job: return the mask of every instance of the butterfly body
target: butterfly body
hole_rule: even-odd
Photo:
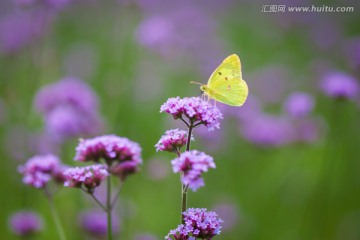
[[[222,103],[232,106],[242,106],[246,100],[248,93],[248,88],[246,82],[242,78],[241,69],[241,65],[239,57],[235,54],[234,54],[227,57],[215,70],[210,77],[207,84],[201,84],[200,88],[204,93],[208,97]]]

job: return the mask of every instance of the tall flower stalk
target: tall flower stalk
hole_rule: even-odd
[[[209,168],[215,168],[215,164],[212,157],[200,151],[190,149],[193,138],[192,133],[195,128],[201,125],[205,126],[211,131],[220,127],[220,122],[222,115],[219,110],[208,102],[196,97],[186,98],[170,98],[160,107],[160,112],[165,112],[171,114],[174,119],[179,119],[187,126],[187,131],[177,129],[167,130],[155,146],[157,151],[166,151],[176,153],[176,158],[171,161],[172,166],[174,173],[180,173],[180,180],[182,184],[181,191],[181,225],[176,229],[171,231],[165,238],[171,240],[172,238],[177,239],[212,239],[213,236],[220,234],[221,225],[222,219],[216,219],[217,215],[211,212],[207,212],[206,209],[187,209],[187,203],[188,189],[195,191],[200,187],[205,185],[202,176],[203,173],[208,171]],[[181,148],[185,145],[185,151],[181,153]],[[206,217],[212,215],[211,221]],[[210,231],[211,226],[217,226]],[[197,224],[189,224],[194,221]]]

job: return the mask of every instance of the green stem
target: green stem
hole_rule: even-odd
[[[187,208],[187,197],[188,185],[182,185],[182,189],[181,206],[181,223],[184,223],[183,215],[182,214]],[[192,121],[188,127],[188,135],[186,147],[186,151],[189,151],[190,149],[192,131],[194,127]],[[182,178],[182,175],[181,176]]]
[[[54,219],[56,227],[56,229],[58,232],[59,236],[61,240],[66,240],[66,239],[63,227],[62,227],[58,212],[57,211],[55,206],[54,201],[51,195],[48,191],[46,187],[45,190],[45,194],[49,202],[51,213]]]
[[[94,200],[103,210],[107,212],[107,208],[99,201],[93,193],[90,193],[90,195]]]
[[[123,181],[120,181],[116,194],[114,196],[112,201],[111,202],[111,208],[112,210],[115,206],[120,194],[122,187]]]
[[[192,122],[189,126],[188,131],[187,142],[186,147],[186,151],[189,151],[190,150],[191,140],[192,131],[194,126],[193,127],[193,123]]]
[[[182,198],[181,213],[181,222],[182,224],[186,223],[184,221],[183,215],[182,213],[186,211],[187,207],[187,197],[188,185],[182,185]]]
[[[107,198],[106,202],[107,222],[107,226],[108,240],[112,240],[113,239],[112,234],[112,221],[111,214],[112,210],[111,203],[111,176],[107,177]]]

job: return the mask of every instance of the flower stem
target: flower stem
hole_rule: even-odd
[[[45,187],[44,190],[45,195],[48,200],[51,212],[55,222],[56,227],[60,240],[66,240],[65,234],[63,228],[57,211],[54,203],[52,195],[48,190],[49,189]]]
[[[184,223],[183,215],[182,214],[187,208],[187,197],[188,185],[184,185],[183,183],[182,187],[182,191],[181,206],[181,223]],[[189,126],[188,124],[188,133],[186,147],[186,151],[188,151],[190,150],[190,146],[191,138],[193,127],[194,127],[192,121]]]
[[[189,151],[190,150],[191,138],[192,132],[194,125],[193,127],[193,123],[190,123],[188,130],[188,133],[186,147],[186,151]]]
[[[182,197],[181,212],[181,223],[184,224],[183,212],[185,212],[187,207],[187,195],[188,185],[182,185]]]
[[[112,240],[112,221],[111,214],[112,210],[111,203],[111,178],[109,175],[107,178],[107,197],[106,201],[107,223],[107,230],[108,240]]]
[[[105,211],[107,212],[107,208],[99,201],[93,193],[88,194],[93,198],[96,203]]]
[[[123,181],[120,181],[116,194],[114,196],[112,201],[111,202],[111,209],[115,208],[113,207],[115,206],[120,194],[120,192],[122,188]]]

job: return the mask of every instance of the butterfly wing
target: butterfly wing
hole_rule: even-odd
[[[241,69],[241,65],[239,57],[235,54],[231,54],[233,55],[228,56],[215,70],[210,77],[208,82],[208,86],[216,82],[226,80],[226,77],[230,77],[230,76],[234,77],[238,77],[242,79]]]
[[[235,53],[226,58],[220,65],[213,73],[210,78],[207,85],[208,90],[207,93],[209,96],[217,101],[233,106],[241,106],[245,102],[248,95],[248,88],[246,82],[242,79],[240,59]]]

